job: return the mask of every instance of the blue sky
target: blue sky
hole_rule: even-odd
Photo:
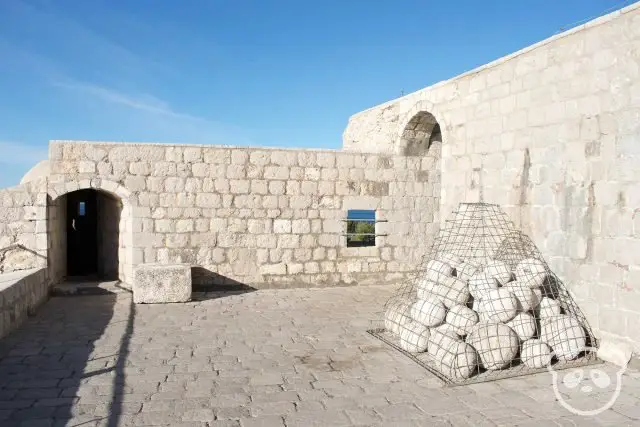
[[[350,114],[456,75],[555,34],[565,26],[629,3],[615,0],[521,0],[515,1],[341,0],[0,0],[0,187],[14,185],[33,164],[45,158],[49,139],[70,139],[340,148],[341,136]]]

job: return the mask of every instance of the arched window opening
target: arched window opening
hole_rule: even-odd
[[[400,140],[400,154],[408,156],[422,156],[426,155],[433,144],[438,142],[442,142],[442,136],[440,126],[433,115],[426,111],[420,111],[411,118],[403,130]]]

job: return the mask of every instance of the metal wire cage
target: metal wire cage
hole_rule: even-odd
[[[371,333],[414,359],[450,385],[486,381],[544,371],[549,366],[559,369],[596,362],[595,354],[588,350],[597,344],[586,318],[560,280],[551,270],[530,238],[519,231],[497,205],[481,203],[462,203],[440,231],[417,273],[386,303],[380,320]]]

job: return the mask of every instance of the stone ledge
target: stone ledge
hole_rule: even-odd
[[[46,272],[45,268],[35,268],[33,269],[0,274],[0,339],[21,325],[23,321],[35,311],[48,297],[48,285]]]

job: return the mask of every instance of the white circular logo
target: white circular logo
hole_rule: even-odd
[[[563,371],[562,375],[549,363],[546,368],[552,375],[552,383],[555,395],[558,401],[564,408],[577,415],[586,416],[595,416],[612,407],[620,394],[622,386],[622,376],[627,367],[626,364],[617,371],[615,377],[616,382],[614,391],[609,400],[599,407],[586,410],[577,408],[572,405],[563,396],[560,391],[560,385],[564,386],[567,390],[578,390],[586,395],[604,390],[610,387],[612,383],[612,379],[610,375],[598,368],[588,366],[566,370]],[[597,350],[596,348],[584,346],[583,350],[587,352],[592,352],[596,354]],[[562,376],[561,380],[558,379]]]

